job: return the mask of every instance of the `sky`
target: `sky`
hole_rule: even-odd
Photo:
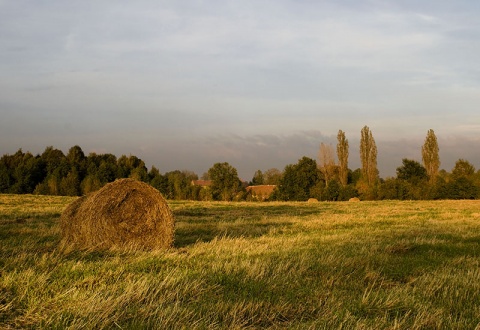
[[[344,130],[350,145],[349,168],[360,168],[359,151],[360,130],[365,126],[370,127],[378,149],[378,166],[382,177],[394,176],[404,157],[421,162],[421,147],[429,129],[433,129],[439,141],[441,168],[450,171],[458,158],[466,159],[480,169],[480,3],[475,0],[426,0],[422,1],[342,0],[338,1],[306,0],[190,0],[136,0],[69,1],[57,0],[0,0],[0,154],[13,154],[20,148],[38,155],[51,145],[66,152],[71,147],[78,144],[86,154],[91,152],[135,155],[163,173],[177,169],[194,171],[200,176],[217,162],[227,162],[236,168],[242,180],[250,180],[257,169],[283,168],[304,156],[317,159],[320,143],[336,145],[337,130]]]

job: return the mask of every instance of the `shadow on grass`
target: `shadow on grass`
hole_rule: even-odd
[[[220,204],[213,207],[203,207],[199,206],[175,211],[176,223],[175,247],[179,248],[200,242],[208,242],[217,237],[226,237],[235,238],[244,237],[251,238],[258,237],[273,232],[279,233],[289,228],[294,224],[287,219],[290,217],[300,217],[318,213],[318,208],[285,205],[273,205],[243,206],[239,205],[231,206],[227,204]]]
[[[417,243],[408,244],[400,243],[395,243],[387,246],[383,252],[384,257],[386,255],[388,259],[383,259],[382,270],[383,275],[390,280],[406,283],[413,277],[416,277],[427,272],[431,269],[434,269],[450,263],[457,258],[478,258],[480,255],[480,248],[478,244],[478,236],[465,239],[459,236],[448,234],[450,235],[443,235],[444,239],[443,242],[415,244]]]
[[[208,218],[215,218],[227,221],[232,221],[239,217],[247,217],[253,219],[257,219],[268,215],[269,217],[288,216],[297,216],[299,217],[311,215],[330,209],[326,204],[316,204],[319,206],[314,208],[313,204],[299,203],[295,204],[271,204],[267,203],[247,204],[238,203],[210,204],[203,206],[200,204],[193,204],[191,207],[174,210],[175,215],[177,219],[180,218],[187,221],[193,218],[196,222],[199,217]]]
[[[259,237],[272,232],[273,231],[280,232],[285,229],[292,226],[292,224],[288,222],[266,223],[253,223],[243,223],[219,224],[221,225],[212,224],[192,225],[182,226],[176,229],[175,234],[175,241],[174,246],[177,248],[183,247],[200,242],[208,242],[219,237],[238,238],[243,237],[252,238]]]

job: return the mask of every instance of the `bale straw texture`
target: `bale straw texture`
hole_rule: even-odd
[[[80,198],[68,205],[61,216],[61,226],[64,244],[72,244],[80,248],[109,248],[115,246],[127,246],[152,249],[159,248],[167,248],[172,246],[174,237],[174,217],[166,201],[158,190],[145,183],[131,179],[120,179],[106,185],[101,189],[89,195]]]

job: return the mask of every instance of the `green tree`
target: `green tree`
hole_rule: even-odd
[[[253,177],[250,185],[263,185],[264,183],[264,176],[261,170],[257,170],[254,175]]]
[[[151,169],[148,173],[148,177],[150,185],[151,185],[158,190],[165,196],[168,190],[168,182],[167,178],[160,174],[160,171],[154,166],[153,165]]]
[[[263,175],[264,177],[264,184],[267,185],[278,185],[282,176],[282,172],[279,169],[275,168],[271,168],[267,170],[266,170]]]
[[[52,195],[61,195],[60,183],[62,179],[67,176],[71,169],[71,167],[66,157],[62,151],[54,148],[50,146],[51,147],[47,147],[40,157],[44,164],[46,173],[45,178],[41,184],[36,191],[36,193]]]
[[[28,187],[31,175],[25,165],[25,163],[32,155],[28,153],[24,154],[20,148],[13,156],[13,164],[12,170],[13,184],[10,189],[10,192],[16,194],[21,194],[28,193]]]
[[[67,196],[76,196],[80,195],[81,190],[80,187],[80,181],[78,173],[75,167],[72,167],[71,173],[69,171],[68,175],[60,180],[59,188],[60,192],[59,190],[60,195]]]
[[[397,173],[398,199],[407,199],[416,200],[432,198],[432,187],[428,185],[428,176],[426,170],[419,162],[405,158],[402,161],[402,166],[397,168]]]
[[[428,179],[427,170],[417,161],[404,158],[402,161],[402,166],[398,167],[396,171],[397,173],[397,178],[399,179],[408,181],[414,184],[419,184],[419,183]]]
[[[468,161],[464,159],[461,159],[457,160],[453,169],[452,170],[452,178],[457,179],[461,177],[469,178],[473,178],[475,174],[475,167]]]
[[[47,194],[50,195],[60,195],[60,178],[52,174],[53,175],[48,176],[45,181]]]
[[[319,171],[315,160],[307,157],[301,158],[296,165],[288,165],[286,166],[278,187],[277,197],[282,200],[304,201],[311,197],[316,197],[312,194],[319,181]]]
[[[12,178],[11,178],[9,169],[6,164],[5,161],[6,156],[3,156],[0,160],[0,193],[7,193],[11,185]]]
[[[168,199],[183,200],[190,199],[194,199],[195,192],[194,191],[195,189],[192,185],[192,181],[198,179],[198,176],[194,173],[190,171],[185,171],[175,170],[175,171],[164,173],[167,180],[167,189],[165,193]]]
[[[438,173],[440,165],[439,150],[437,139],[434,132],[431,128],[427,133],[425,141],[422,147],[422,160],[431,184],[435,183],[436,177]]]
[[[347,184],[346,186],[342,187],[341,186],[340,194],[338,198],[338,200],[344,201],[348,201],[351,198],[360,196],[354,184]]]
[[[141,159],[137,157],[132,155],[128,156],[122,155],[117,161],[117,178],[126,178],[130,177],[142,181],[146,181],[148,180],[147,176],[148,170],[145,165],[145,163]]]
[[[475,184],[475,167],[468,161],[464,159],[460,159],[456,161],[456,162],[454,167],[451,172],[451,180],[447,181],[446,185],[444,187],[446,191],[447,198],[452,199],[474,199],[478,197],[480,188]]]
[[[81,183],[81,193],[85,195],[98,190],[104,185],[98,177],[94,174],[88,174]]]
[[[412,199],[410,196],[410,191],[409,184],[406,180],[395,178],[388,178],[382,182],[379,187],[378,198],[382,200],[397,200],[395,199],[401,200]]]
[[[72,147],[71,147],[68,152],[66,156],[67,159],[70,164],[80,164],[85,161],[85,155],[83,151],[80,146],[76,145]]]
[[[349,170],[348,168],[349,146],[348,139],[346,139],[345,132],[339,129],[337,136],[337,153],[339,173],[339,179],[341,184],[345,187],[348,183],[348,174]]]
[[[147,168],[144,166],[140,166],[142,167],[137,167],[133,169],[130,173],[129,177],[139,181],[143,181],[143,182],[147,181],[147,173],[148,175]]]
[[[70,167],[63,152],[58,149],[54,149],[51,145],[45,149],[46,150],[42,153],[41,158],[44,163],[46,167],[46,174],[47,176],[51,175],[55,173],[55,176],[60,177],[60,178],[67,175],[70,169]]]
[[[226,162],[222,163],[217,163],[212,166],[208,171],[209,176],[212,181],[211,189],[213,198],[216,200],[230,201],[234,199],[237,194],[240,190],[241,186],[241,182],[238,177],[237,170]]]
[[[362,170],[359,168],[358,168],[354,170],[349,170],[348,175],[348,183],[351,184],[355,185],[361,180],[362,174]]]
[[[86,175],[82,181],[85,181],[85,184],[82,183],[86,190],[90,191],[94,191],[100,188],[107,183],[114,181],[116,179],[117,165],[117,160],[115,156],[111,154],[98,154],[91,152],[86,158],[84,167],[86,168]]]
[[[325,199],[329,201],[335,201],[339,200],[341,194],[342,188],[341,184],[336,180],[335,179],[330,181],[326,187],[325,192]]]
[[[460,200],[458,199],[474,199],[478,197],[479,193],[479,188],[473,181],[473,180],[468,178],[464,176],[461,176],[452,181],[447,182],[442,188],[445,190],[440,194],[443,198]]]
[[[0,183],[1,189],[0,191],[19,194],[32,193],[37,185],[44,179],[45,175],[44,167],[39,155],[33,156],[30,152],[24,153],[20,148],[14,155],[4,155],[0,161],[0,166],[2,179]]]
[[[110,161],[107,159],[101,159],[100,164],[96,170],[96,173],[91,173],[93,174],[98,178],[103,185],[107,183],[115,181],[116,177],[117,167],[115,161]]]
[[[302,186],[297,180],[296,165],[290,164],[285,167],[281,180],[278,187],[278,199],[287,201],[292,200],[307,200],[309,193],[305,191]]]

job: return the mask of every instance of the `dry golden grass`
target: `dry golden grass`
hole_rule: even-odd
[[[11,220],[32,213],[28,208],[18,209],[13,217],[11,203],[20,203],[17,196],[0,196],[0,328],[33,328],[110,329],[114,328],[231,329],[285,328],[290,329],[474,329],[480,327],[480,201],[473,201],[322,203],[225,203],[169,202],[178,222],[174,248],[149,252],[124,249],[64,252],[58,249],[60,238],[58,213],[18,222]],[[49,204],[39,197],[36,208],[38,212]],[[68,201],[58,199],[56,203],[66,205]]]
[[[76,199],[75,197],[50,196],[36,195],[18,195],[0,194],[0,212],[3,221],[10,220],[21,222],[23,222],[33,218],[59,216],[64,209],[66,204]]]

